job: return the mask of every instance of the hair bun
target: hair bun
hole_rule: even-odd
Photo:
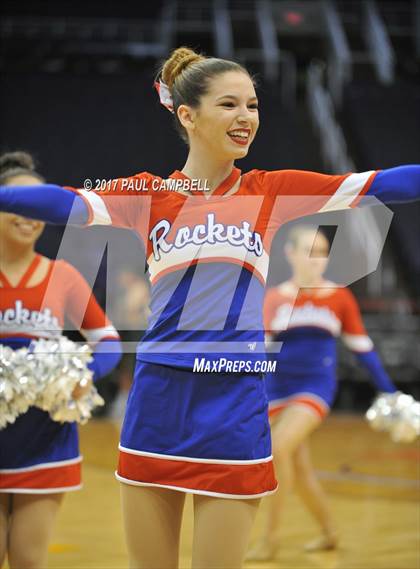
[[[180,75],[189,65],[207,59],[202,55],[197,53],[191,49],[186,47],[181,47],[174,50],[170,56],[163,65],[161,75],[165,84],[171,89],[178,75]]]
[[[12,170],[21,169],[32,171],[36,170],[35,169],[35,165],[33,160],[31,156],[27,153],[23,151],[16,151],[3,154],[0,158],[0,175]]]

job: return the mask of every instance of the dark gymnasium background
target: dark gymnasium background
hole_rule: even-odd
[[[364,171],[420,161],[420,2],[413,0],[384,1],[156,0],[152,2],[62,1],[3,1],[0,26],[1,44],[0,67],[2,79],[0,114],[1,152],[19,149],[31,151],[47,181],[80,187],[84,179],[121,177],[145,170],[165,175],[182,166],[187,150],[174,131],[170,114],[162,108],[152,87],[158,63],[176,46],[188,45],[208,54],[238,60],[248,66],[258,79],[261,114],[261,130],[247,158],[237,164],[242,170],[295,168],[328,172]],[[420,351],[418,346],[420,285],[420,203],[394,207],[395,215],[378,270],[352,285],[364,311],[365,323],[397,387],[420,398]],[[147,293],[141,264],[136,257],[140,242],[124,232],[127,253],[113,282],[118,293],[113,310],[120,310],[120,330],[124,327],[123,311],[138,318],[138,324],[131,322],[123,338],[133,340],[139,336],[132,328],[144,328],[147,316]],[[355,366],[352,357],[344,350],[340,362],[341,386],[335,409],[365,411],[374,393],[363,372]],[[72,233],[79,253],[75,262],[84,273],[97,244],[95,229]],[[109,404],[102,413],[107,414],[128,374],[130,363],[122,364],[111,380],[101,386]],[[276,241],[268,285],[277,284],[287,272],[282,255],[283,230]],[[47,227],[38,249],[50,256],[56,255],[63,228]],[[105,303],[106,255],[94,287],[100,300]],[[125,293],[134,281],[138,293],[130,305],[124,305]]]

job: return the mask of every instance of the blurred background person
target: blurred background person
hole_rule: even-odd
[[[28,346],[33,339],[58,339],[65,330],[65,317],[69,318],[80,330],[93,349],[93,361],[88,364],[95,380],[107,375],[117,364],[121,356],[121,348],[118,333],[99,306],[86,282],[74,267],[62,260],[54,261],[37,253],[35,249],[36,243],[45,226],[42,222],[7,213],[0,213],[0,344],[15,349]],[[65,492],[81,489],[81,457],[79,451],[77,423],[60,423],[52,420],[48,412],[31,405],[28,411],[22,414],[0,431],[0,566],[7,556],[10,569],[42,568],[46,566],[48,545],[55,520]],[[0,183],[5,186],[10,184],[33,185],[41,184],[44,180],[35,170],[31,156],[22,152],[12,152],[0,156]],[[90,390],[91,384],[84,386],[78,385],[72,393],[76,400]]]
[[[266,291],[264,306],[264,322],[267,342],[278,342],[271,355],[276,364],[276,370],[265,375],[271,424],[273,455],[279,483],[278,491],[268,501],[268,513],[263,536],[259,544],[249,554],[249,558],[264,560],[274,558],[281,541],[278,534],[286,500],[295,483],[305,505],[321,527],[322,536],[306,545],[307,551],[335,549],[338,544],[338,531],[325,494],[313,468],[307,442],[310,435],[321,423],[330,411],[337,389],[337,338],[341,337],[346,347],[352,351],[361,365],[367,369],[378,392],[393,393],[398,391],[384,368],[364,327],[356,300],[349,288],[339,288],[338,284],[323,278],[327,267],[330,246],[326,235],[316,227],[308,225],[296,225],[288,233],[284,252],[292,271],[292,278]]]

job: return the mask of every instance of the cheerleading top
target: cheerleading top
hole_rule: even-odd
[[[304,378],[309,381],[329,383],[335,377],[337,358],[336,349],[339,336],[368,372],[378,390],[391,393],[397,390],[383,367],[363,324],[357,301],[349,288],[339,288],[336,283],[325,281],[321,289],[296,289],[292,282],[287,282],[269,289],[266,294],[264,304],[264,325],[270,340],[279,343],[272,355],[276,362],[276,370],[274,374],[278,379],[279,385],[288,378]]]
[[[4,273],[0,272],[0,343],[16,349],[27,345],[34,339],[58,339],[65,329],[65,319],[69,318],[74,326],[81,331],[87,340],[94,343],[93,361],[88,364],[96,379],[105,375],[118,363],[121,355],[121,348],[117,332],[97,303],[88,284],[75,268],[63,260],[53,261],[37,255],[16,287],[10,283]],[[69,422],[61,423],[52,420],[47,412],[33,406],[0,431],[0,492],[40,494],[71,491],[81,488],[81,457],[79,451],[77,425]],[[47,271],[41,281],[31,286],[31,280],[41,261],[47,262]]]
[[[179,192],[182,187],[192,187],[193,181],[177,170],[166,180],[146,172],[110,181],[106,186],[95,191],[79,190],[70,193],[57,186],[47,185],[31,187],[2,187],[0,193],[0,210],[16,212],[52,223],[95,224],[118,226],[134,230],[144,242],[152,286],[151,295],[151,314],[146,333],[139,345],[137,358],[142,361],[192,369],[196,357],[257,360],[265,354],[262,315],[264,288],[272,239],[281,224],[301,216],[355,207],[364,195],[374,196],[384,202],[415,200],[420,197],[420,166],[413,165],[378,171],[339,175],[326,175],[313,172],[290,170],[270,171],[254,170],[242,175],[236,167],[208,198],[204,192]]]
[[[97,346],[101,343],[103,352],[106,341],[112,341],[113,350],[109,354],[101,353],[96,347],[97,353],[93,354],[94,360],[89,366],[94,372],[94,379],[103,375],[115,366],[120,357],[119,335],[98,304],[87,282],[75,268],[64,260],[48,261],[48,269],[43,279],[32,287],[28,285],[41,260],[41,256],[37,254],[18,284],[14,286],[10,283],[4,273],[0,271],[0,343],[8,345],[15,349],[29,344],[30,340],[39,338],[52,339],[62,336],[65,325],[65,318],[69,319],[75,328],[80,330],[86,340]]]

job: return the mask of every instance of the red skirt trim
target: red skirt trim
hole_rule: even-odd
[[[329,409],[328,405],[319,398],[305,394],[298,394],[287,398],[273,401],[269,403],[269,418],[274,418],[287,407],[294,405],[304,405],[312,411],[323,420],[328,414],[330,409]]]
[[[162,454],[145,453],[120,448],[118,470],[116,474],[117,479],[128,484],[144,486],[158,486],[186,492],[229,498],[245,499],[258,498],[273,493],[277,487],[271,455],[265,459],[248,461],[212,461],[205,459],[194,459],[187,457],[173,457],[167,458]]]
[[[58,493],[81,489],[81,463],[82,457],[74,459],[52,463],[47,463],[19,469],[10,469],[0,470],[0,492],[21,493]]]

